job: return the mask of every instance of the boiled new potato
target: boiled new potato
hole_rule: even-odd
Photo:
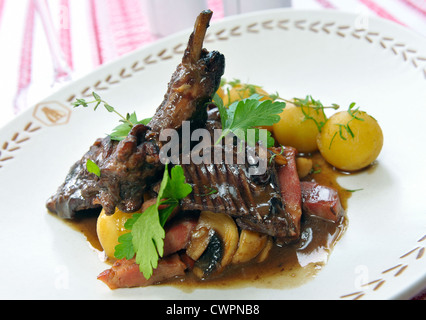
[[[262,100],[261,98],[260,101],[269,100],[273,100],[268,96],[270,96],[267,92],[260,87],[255,85],[247,84],[243,84],[238,81],[237,83],[233,83],[230,87],[226,84],[218,89],[217,93],[223,101],[224,105],[228,106],[237,101],[249,98],[255,94],[262,96]]]
[[[249,98],[255,94],[257,94],[264,97],[259,101],[269,100],[267,99],[271,100],[268,93],[260,87],[258,86],[251,85],[247,85],[241,84],[243,85],[237,85],[230,89],[227,99],[225,97],[224,103],[229,105],[236,101]]]
[[[324,126],[321,133],[318,137],[318,146],[322,155],[328,163],[341,170],[346,171],[355,171],[363,169],[373,163],[378,157],[382,149],[384,140],[382,131],[380,126],[376,120],[365,112],[359,111],[345,111],[337,113],[331,117]]]
[[[277,123],[273,125],[273,136],[278,143],[284,146],[290,146],[296,148],[299,153],[310,153],[318,150],[317,143],[317,137],[319,133],[319,124],[326,122],[326,117],[322,109],[311,107],[299,107],[287,102],[286,108],[280,116],[281,120]]]
[[[129,232],[129,230],[125,229],[124,225],[128,219],[132,217],[132,214],[125,213],[117,209],[114,215],[108,217],[103,210],[98,218],[97,223],[97,234],[100,242],[104,250],[106,255],[110,258],[114,258],[115,247],[119,244],[117,239],[122,235]]]

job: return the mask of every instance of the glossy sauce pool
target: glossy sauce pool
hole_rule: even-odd
[[[230,266],[218,276],[212,276],[207,280],[200,280],[190,272],[184,277],[165,282],[164,285],[174,285],[185,291],[190,291],[197,288],[222,288],[243,287],[247,286],[254,287],[280,289],[300,286],[315,277],[326,264],[335,245],[344,233],[349,222],[345,216],[337,223],[328,222],[317,218],[304,215],[302,219],[302,229],[300,241],[281,247],[274,245],[267,259],[263,263],[251,262],[241,265]],[[345,175],[327,164],[319,154],[315,154],[311,157],[314,164],[313,173],[305,179],[314,180],[320,184],[332,187],[338,191],[343,208],[347,210],[347,202],[353,192],[341,188],[337,181],[338,178]],[[84,234],[91,247],[97,252],[100,257],[104,257],[103,250],[96,233],[96,227],[97,215],[90,215],[84,218],[66,222],[74,229]],[[112,264],[106,259],[102,259],[107,263]]]

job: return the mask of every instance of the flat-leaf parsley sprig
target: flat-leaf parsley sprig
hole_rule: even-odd
[[[147,280],[151,277],[154,269],[158,267],[159,258],[163,256],[164,252],[164,243],[165,233],[164,226],[174,209],[179,205],[180,201],[189,195],[192,191],[192,187],[185,182],[185,178],[183,170],[181,166],[176,166],[171,169],[171,175],[169,175],[168,166],[166,164],[163,178],[156,202],[142,213],[135,214],[125,223],[125,227],[129,232],[119,237],[119,243],[115,248],[115,258],[120,259],[125,258],[129,260],[135,257],[135,260],[144,276]],[[160,209],[160,206],[165,206],[165,208]]]
[[[94,110],[96,111],[100,105],[103,105],[106,110],[111,113],[114,113],[120,117],[120,121],[122,124],[116,127],[111,134],[108,134],[112,140],[121,141],[126,138],[133,127],[138,124],[142,124],[146,125],[150,122],[151,118],[145,119],[140,121],[138,120],[135,111],[131,114],[127,113],[126,117],[120,113],[112,106],[107,102],[100,97],[97,93],[93,92],[92,94],[95,100],[91,101],[87,101],[84,99],[78,99],[74,102],[72,104],[75,108],[80,106],[86,108],[94,104]]]
[[[286,105],[286,102],[279,102],[268,100],[260,101],[263,97],[257,94],[255,94],[248,98],[233,103],[227,107],[224,104],[222,99],[216,94],[213,100],[219,110],[222,124],[222,133],[216,144],[220,142],[225,137],[232,132],[241,140],[250,144],[247,138],[247,130],[252,129],[257,130],[255,137],[255,143],[259,141],[259,131],[258,127],[271,126],[280,121],[280,115],[283,111]],[[268,147],[274,146],[275,142],[268,130],[267,142],[264,144]]]
[[[321,101],[313,98],[312,95],[308,95],[303,99],[299,98],[295,98],[291,100],[281,97],[279,93],[269,94],[265,92],[261,86],[250,84],[242,83],[242,81],[238,79],[234,79],[233,81],[227,81],[222,78],[221,87],[228,92],[227,93],[229,98],[231,94],[229,87],[236,89],[237,94],[240,94],[241,97],[248,94],[255,96],[262,92],[262,96],[263,95],[271,100],[275,103],[279,101],[289,104],[293,104],[297,107],[299,107],[304,115],[304,121],[310,120],[314,121],[320,133],[326,121],[318,121],[310,115],[310,110],[312,110],[318,114],[322,114],[326,120],[325,109],[330,109],[337,110],[341,107],[337,104],[333,104],[330,106],[324,106]],[[268,137],[268,140],[271,141],[272,137]],[[257,126],[263,126],[262,124]]]

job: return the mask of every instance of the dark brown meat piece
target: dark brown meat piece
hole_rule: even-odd
[[[161,145],[158,138],[162,129],[179,129],[183,121],[187,120],[192,122],[194,128],[203,126],[207,117],[207,102],[211,101],[220,84],[220,79],[224,72],[225,59],[223,55],[217,52],[209,53],[201,47],[213,12],[204,10],[198,17],[193,34],[191,36],[181,64],[173,75],[163,102],[158,109],[148,126],[138,125],[134,127],[127,138],[120,142],[111,141],[108,137],[101,140],[97,140],[88,153],[72,167],[65,181],[55,194],[47,202],[47,208],[62,218],[72,219],[78,211],[103,207],[107,215],[113,215],[116,207],[125,212],[134,212],[140,209],[143,202],[143,195],[149,185],[159,179],[158,175],[164,168],[158,156]],[[101,170],[100,178],[87,172],[86,167],[87,158],[93,160]]]
[[[224,72],[225,63],[225,59],[223,55],[216,51],[210,52],[202,48],[204,39],[208,25],[212,15],[212,11],[208,10],[201,13],[196,22],[194,30],[190,37],[189,42],[182,61],[173,75],[163,102],[157,110],[154,116],[148,125],[152,129],[148,132],[148,136],[156,137],[163,129],[167,128],[178,130],[182,125],[182,121],[191,120],[191,130],[204,125],[207,118],[207,113],[206,104],[211,101],[213,97],[220,85],[221,78]]]
[[[222,157],[222,163],[194,165],[194,164],[182,165],[187,182],[193,186],[193,192],[183,200],[180,207],[184,210],[197,210],[228,214],[235,219],[240,228],[255,231],[277,237],[286,242],[296,239],[299,235],[299,228],[286,210],[282,196],[274,161],[268,165],[266,172],[261,175],[254,175],[249,173],[250,165],[248,161],[243,164],[238,164],[237,153],[239,146],[233,146],[233,164],[226,163],[225,150],[223,145],[212,146],[211,154],[215,153],[214,149],[221,149]],[[207,127],[211,129],[215,127],[216,122],[209,122]],[[252,147],[247,146],[247,151]]]
[[[63,184],[59,187],[58,192],[47,201],[47,208],[63,219],[73,219],[76,212],[103,207],[107,213],[113,214],[116,207],[125,212],[132,212],[138,210],[142,204],[143,194],[146,183],[154,180],[161,166],[158,149],[153,143],[144,140],[145,134],[148,128],[143,125],[136,125],[122,142],[113,141],[108,137],[96,141],[82,159],[75,163]],[[102,171],[100,178],[86,170],[86,163],[88,159],[94,161]]]
[[[145,135],[148,127],[141,125],[136,125],[125,139],[119,143],[117,147],[111,155],[105,159],[99,160],[94,160],[99,166],[101,170],[101,176],[98,180],[98,185],[99,191],[97,198],[108,216],[115,212],[116,207],[124,212],[135,212],[140,209],[143,203],[143,197],[147,186],[158,179],[163,166],[160,162],[159,157],[159,149],[157,145],[151,141],[145,141]]]
[[[101,207],[99,203],[94,203],[99,190],[97,185],[97,181],[94,175],[89,173],[86,169],[86,165],[87,159],[94,159],[107,158],[117,146],[117,143],[112,141],[108,138],[103,139],[98,139],[84,156],[72,166],[63,184],[58,189],[57,193],[49,198],[46,205],[51,212],[56,213],[60,218],[69,219],[73,218],[76,212],[99,208]]]

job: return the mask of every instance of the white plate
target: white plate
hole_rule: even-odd
[[[426,39],[388,21],[372,18],[367,21],[351,14],[315,11],[274,10],[227,19],[211,26],[205,46],[210,50],[220,50],[227,58],[226,79],[237,78],[264,86],[270,92],[278,91],[284,97],[302,97],[309,93],[327,103],[338,103],[345,106],[355,101],[379,120],[385,135],[385,144],[376,170],[339,180],[344,187],[364,190],[354,194],[348,205],[349,228],[334,250],[326,267],[311,281],[300,287],[282,290],[249,288],[226,290],[199,289],[190,293],[171,287],[156,287],[111,291],[95,277],[107,267],[88,246],[85,237],[46,212],[45,201],[62,182],[71,165],[85,153],[96,138],[103,136],[117,124],[117,118],[103,110],[71,109],[70,102],[79,97],[84,97],[95,91],[112,104],[125,112],[136,110],[140,117],[150,117],[161,101],[172,73],[179,62],[190,31],[171,36],[105,66],[51,96],[0,130],[0,200],[2,211],[0,215],[0,250],[2,257],[0,268],[0,298],[79,299],[218,299],[408,299],[426,286],[426,208],[420,200],[424,198],[423,184],[426,179],[425,152],[426,131],[424,127],[426,116]]]

